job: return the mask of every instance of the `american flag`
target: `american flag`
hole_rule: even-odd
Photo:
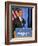
[[[12,11],[12,19],[13,21],[15,17],[16,19],[16,15],[15,11]]]

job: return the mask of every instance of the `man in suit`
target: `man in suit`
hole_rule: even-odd
[[[14,15],[14,20],[12,22],[14,34],[14,37],[16,37],[15,27],[16,28],[22,28],[25,24],[26,23],[24,19],[23,17],[22,19],[23,11],[21,9],[17,8],[16,10],[15,8],[15,14],[17,15]]]

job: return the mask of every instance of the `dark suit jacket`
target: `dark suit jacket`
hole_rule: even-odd
[[[17,18],[16,17],[12,23],[14,30],[16,29],[14,28],[22,28],[25,24],[26,23],[24,19],[22,17],[22,21],[20,21],[18,17]]]

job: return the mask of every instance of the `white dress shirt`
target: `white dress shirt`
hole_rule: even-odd
[[[23,18],[19,17],[20,21],[22,21],[22,19]]]

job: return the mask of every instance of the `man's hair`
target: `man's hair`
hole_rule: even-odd
[[[17,8],[13,11],[17,11],[18,12],[23,10],[21,8]]]

